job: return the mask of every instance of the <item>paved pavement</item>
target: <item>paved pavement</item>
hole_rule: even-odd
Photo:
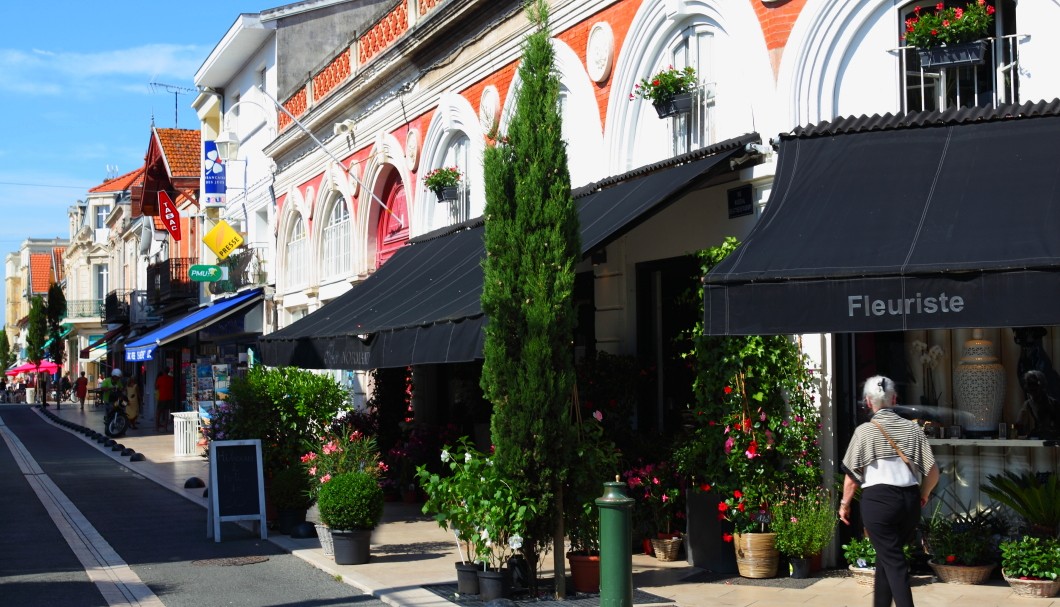
[[[455,583],[454,563],[459,557],[451,536],[420,512],[417,504],[387,503],[383,523],[373,532],[371,561],[365,565],[341,566],[323,554],[318,541],[270,533],[268,540],[322,570],[390,604],[400,607],[450,607],[454,604],[422,587],[428,585]],[[689,607],[711,605],[740,607],[837,606],[871,606],[871,589],[858,585],[850,577],[822,577],[804,589],[701,582],[705,572],[684,562],[663,562],[644,555],[633,555],[634,588],[665,599],[661,604]],[[154,433],[152,420],[141,420],[140,430],[131,430],[119,442],[144,457],[143,461],[133,461],[81,434],[76,435],[141,475],[201,506],[204,535],[206,500],[201,489],[184,489],[185,482],[191,477],[208,480],[208,464],[200,456],[176,456],[173,433]],[[1060,599],[1019,599],[1003,582],[995,580],[986,585],[967,586],[925,582],[914,585],[914,599],[919,607],[1009,606],[1023,603],[1047,607],[1060,607]],[[57,412],[53,405],[46,411],[76,425],[102,432],[102,413],[99,409],[81,411],[77,405],[64,404]],[[50,416],[40,415],[48,423],[56,423]]]

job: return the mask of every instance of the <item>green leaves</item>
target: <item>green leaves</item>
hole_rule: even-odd
[[[1004,575],[1011,578],[1023,578],[1057,580],[1060,569],[1060,541],[1054,538],[1040,538],[1032,536],[1026,536],[1016,541],[1002,542],[1000,546],[1002,557],[1001,562]]]
[[[1001,475],[988,475],[989,485],[982,486],[981,490],[990,497],[1010,508],[1030,525],[1054,537],[1060,535],[1060,487],[1055,473],[1047,474],[1039,474],[1028,472],[1021,475],[1009,471]]]

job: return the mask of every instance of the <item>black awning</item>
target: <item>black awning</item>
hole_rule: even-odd
[[[770,203],[745,242],[705,278],[705,333],[716,335],[883,331],[935,328],[1030,326],[1060,324],[1060,117],[1056,115],[1015,119],[1000,116],[987,122],[785,139],[780,145],[778,168]]]
[[[453,362],[466,362],[481,358],[486,318],[481,310],[482,264],[484,254],[482,218],[442,229],[411,240],[362,283],[311,314],[282,329],[259,338],[261,361],[270,366],[297,366],[305,368],[366,369]],[[583,254],[605,245],[687,192],[730,168],[727,161],[744,151],[746,144],[760,142],[759,134],[753,133],[586,186],[573,192],[579,211]]]
[[[391,258],[361,284],[314,312],[282,329],[258,339],[262,361],[271,366],[295,365],[305,368],[367,369],[420,364],[469,361],[481,356],[483,318],[480,302],[482,283],[483,225],[479,222],[453,233],[408,244],[397,250]]]
[[[119,327],[108,331],[101,337],[84,348],[79,351],[79,358],[86,359],[90,358],[92,350],[100,347],[105,346],[119,336],[126,334],[129,328],[126,324]]]

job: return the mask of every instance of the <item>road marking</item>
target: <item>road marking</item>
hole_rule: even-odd
[[[44,472],[15,434],[0,420],[0,433],[25,477],[68,544],[83,566],[88,576],[96,585],[109,605],[113,607],[137,606],[142,607],[165,607],[163,603],[121,558],[76,507]]]

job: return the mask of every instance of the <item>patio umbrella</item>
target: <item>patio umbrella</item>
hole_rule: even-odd
[[[35,365],[31,362],[28,362],[8,370],[4,373],[9,376],[13,376],[24,373],[40,371],[50,373],[54,373],[60,368],[57,364],[48,360],[42,360],[39,365]]]

